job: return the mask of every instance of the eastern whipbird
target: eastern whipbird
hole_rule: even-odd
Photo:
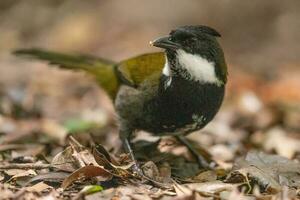
[[[94,76],[99,85],[105,90],[114,102],[120,126],[119,133],[125,149],[135,163],[134,168],[136,172],[141,173],[134,156],[134,152],[131,147],[130,139],[136,130],[144,130],[152,133],[155,135],[172,135],[177,137],[196,157],[202,167],[209,167],[208,162],[188,142],[184,136],[192,132],[202,128],[213,119],[222,104],[227,78],[227,68],[223,52],[217,40],[220,35],[217,31],[209,27],[200,25],[198,26],[183,26],[171,31],[169,35],[162,37],[150,42],[153,46],[163,49],[163,52],[143,54],[120,62],[115,62],[100,58],[78,55],[70,55],[35,49],[21,49],[14,52],[17,55],[26,55],[47,61],[62,68],[77,70],[82,70]]]

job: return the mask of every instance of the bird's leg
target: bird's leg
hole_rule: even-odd
[[[133,151],[131,147],[131,145],[128,138],[126,138],[122,140],[124,148],[126,153],[128,153],[132,161],[134,162],[133,167],[133,171],[139,176],[143,176],[143,173],[138,163],[137,164],[137,160],[135,158]]]
[[[190,142],[186,139],[184,135],[176,135],[176,138],[184,145],[188,148],[188,149],[193,155],[197,160],[198,163],[200,167],[202,167],[206,169],[210,169],[211,167],[207,160],[203,157],[204,156],[200,154]]]
[[[143,176],[143,173],[136,160],[130,143],[130,137],[132,133],[132,130],[124,127],[121,127],[120,129],[120,133],[119,133],[121,141],[122,141],[123,147],[126,153],[129,154],[129,155],[131,159],[134,163],[133,165],[133,169],[134,173],[135,173],[139,176]]]

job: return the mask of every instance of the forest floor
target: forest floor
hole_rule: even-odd
[[[118,128],[112,104],[102,91],[88,78],[79,73],[47,68],[44,64],[24,62],[23,67],[34,64],[34,69],[29,79],[1,83],[0,89],[0,199],[104,199],[181,199],[295,199],[300,198],[300,81],[295,67],[285,67],[276,75],[267,79],[261,75],[251,74],[238,70],[230,70],[226,97],[221,110],[213,121],[204,129],[191,134],[187,137],[207,159],[214,161],[216,165],[210,170],[201,169],[188,150],[172,137],[156,137],[144,132],[138,132],[134,140],[134,151],[146,177],[142,179],[137,177],[132,171],[132,161],[122,150],[118,135]]]

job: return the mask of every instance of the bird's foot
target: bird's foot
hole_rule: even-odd
[[[135,160],[133,165],[132,168],[133,175],[139,178],[143,178],[144,176],[143,170],[142,170],[139,165]]]

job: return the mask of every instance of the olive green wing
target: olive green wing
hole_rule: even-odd
[[[123,61],[118,64],[116,68],[117,73],[121,81],[125,84],[129,85],[133,87],[137,87],[143,82],[147,79],[151,79],[151,78],[155,77],[159,78],[160,75],[164,66],[165,61],[165,57],[163,52],[156,52],[154,53],[149,53],[137,56]]]
[[[114,99],[116,95],[119,85],[119,81],[116,75],[115,71],[115,67],[116,63],[108,60],[103,59],[90,56],[76,55],[71,55],[49,51],[44,50],[40,49],[21,49],[14,52],[13,53],[18,56],[26,56],[37,59],[47,61],[51,64],[59,67],[65,69],[77,70],[81,70],[86,72],[94,76],[99,85],[107,92],[112,99]]]
[[[161,73],[165,60],[163,52],[151,53],[141,55],[122,61],[117,64],[114,62],[107,60],[90,56],[76,55],[72,55],[60,53],[38,49],[21,49],[14,52],[13,53],[18,56],[26,56],[37,59],[47,61],[52,65],[54,65],[64,69],[79,70],[84,71],[94,76],[97,82],[109,95],[114,100],[118,90],[121,83],[126,84],[133,87],[138,87],[144,80],[148,79],[152,79],[158,77]]]

